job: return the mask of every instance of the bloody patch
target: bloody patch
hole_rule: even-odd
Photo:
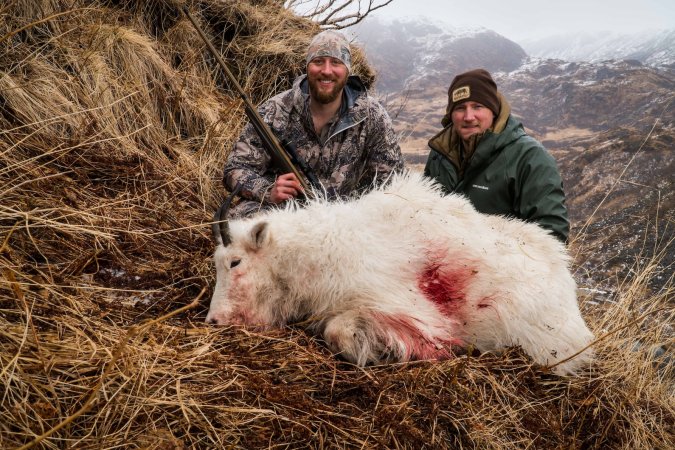
[[[379,333],[386,347],[391,348],[396,347],[396,343],[391,342],[387,339],[388,333],[394,334],[396,338],[403,346],[405,350],[405,354],[401,355],[403,360],[419,359],[423,360],[432,359],[447,359],[453,357],[452,346],[462,346],[462,341],[458,339],[446,339],[434,341],[424,336],[417,322],[408,316],[399,314],[392,315],[372,312],[373,323],[377,324],[380,329]]]
[[[457,318],[460,308],[465,307],[467,287],[470,281],[477,273],[473,266],[464,260],[458,259],[454,260],[452,265],[448,264],[448,260],[443,253],[437,251],[431,255],[423,271],[418,275],[418,286],[421,291],[429,300],[433,302],[446,317]]]

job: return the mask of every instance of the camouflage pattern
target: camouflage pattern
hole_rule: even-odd
[[[298,155],[312,168],[330,197],[347,197],[381,183],[394,171],[400,171],[403,167],[403,160],[390,117],[382,105],[366,93],[365,88],[357,77],[350,76],[344,89],[342,105],[339,117],[333,124],[327,124],[323,140],[315,131],[309,109],[309,95],[306,74],[295,80],[293,88],[266,101],[259,108],[260,115],[280,140],[287,140],[295,144]],[[261,146],[260,139],[250,123],[245,126],[225,165],[223,182],[228,191],[232,191],[238,182],[242,184],[241,196],[246,199],[230,210],[230,217],[248,216],[261,208],[270,207],[269,194],[276,176],[280,174],[270,166],[270,158]]]
[[[351,73],[351,54],[349,44],[344,35],[334,30],[326,30],[316,35],[311,42],[308,48],[306,60],[307,65],[314,58],[327,56],[339,59],[347,68]]]

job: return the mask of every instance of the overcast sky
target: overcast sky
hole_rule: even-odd
[[[395,0],[390,4],[372,14],[377,17],[402,18],[418,16],[429,16],[458,27],[470,27],[481,26],[492,30],[512,40],[543,37],[558,34],[583,31],[608,31],[627,32],[661,29],[675,29],[675,0],[480,0],[474,1],[442,0]]]

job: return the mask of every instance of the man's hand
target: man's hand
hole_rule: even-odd
[[[272,203],[277,204],[295,197],[299,194],[298,193],[303,191],[299,182],[294,173],[287,173],[279,176],[276,180],[270,192],[270,200]]]

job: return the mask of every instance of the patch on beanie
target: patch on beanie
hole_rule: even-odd
[[[456,89],[452,92],[452,101],[453,103],[457,103],[459,101],[470,98],[471,94],[471,91],[470,86],[463,86]]]

